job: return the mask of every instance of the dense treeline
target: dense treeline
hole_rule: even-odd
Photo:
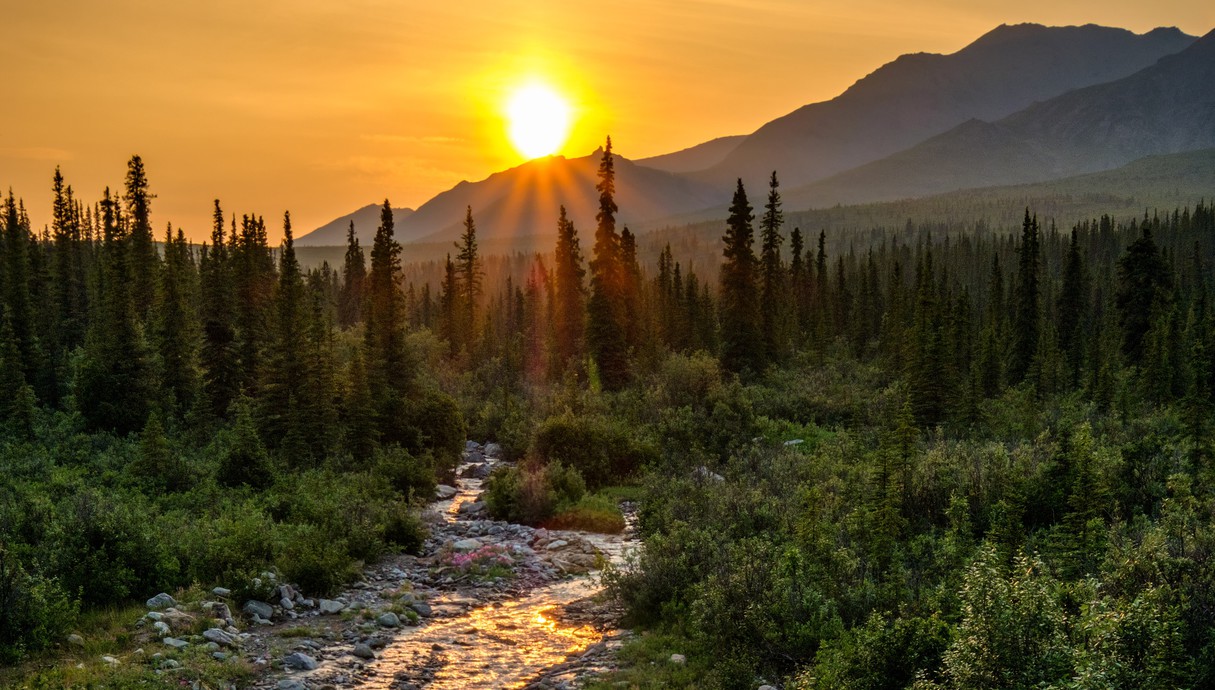
[[[21,202],[10,193],[2,205],[0,256],[0,466],[0,659],[10,660],[60,638],[79,607],[105,606],[194,582],[223,583],[244,593],[256,574],[273,566],[318,595],[336,588],[364,562],[391,548],[418,548],[424,535],[409,501],[430,496],[437,476],[451,472],[462,448],[466,429],[457,405],[423,369],[430,344],[410,342],[399,254],[390,213],[384,216],[367,261],[355,245],[341,275],[325,266],[304,273],[295,257],[290,214],[283,214],[283,245],[272,252],[262,216],[227,216],[216,200],[211,241],[195,247],[171,227],[154,243],[150,218],[152,195],[141,158],[133,157],[121,195],[106,190],[98,204],[84,205],[56,170],[51,224],[36,234]]]
[[[356,562],[419,539],[403,503],[452,467],[464,436],[496,440],[520,465],[489,479],[488,505],[499,516],[543,524],[571,505],[599,510],[590,494],[621,483],[643,483],[644,554],[612,578],[633,619],[681,640],[699,684],[745,687],[762,677],[807,687],[1178,687],[1215,683],[1212,445],[1215,368],[1209,293],[1215,246],[1215,209],[1207,205],[1120,221],[1104,215],[1061,229],[1026,210],[1018,231],[931,221],[840,238],[787,226],[775,172],[758,208],[738,184],[723,231],[719,265],[705,266],[694,241],[662,246],[655,265],[641,265],[637,236],[617,223],[611,141],[601,159],[593,245],[586,248],[564,208],[555,213],[556,244],[550,255],[481,257],[471,207],[460,240],[442,265],[413,266],[395,240],[388,203],[369,254],[351,231],[341,270],[299,268],[286,215],[282,247],[271,251],[262,217],[226,215],[217,201],[211,239],[197,248],[170,228],[161,243],[152,242],[149,186],[139,158],[132,160],[124,191],[86,207],[56,173],[52,223],[38,234],[11,192],[4,206],[0,375],[5,473],[0,492],[0,606],[9,608],[0,644],[9,657],[63,633],[40,622],[86,607],[175,585],[238,579],[271,565],[320,590],[336,586]]]

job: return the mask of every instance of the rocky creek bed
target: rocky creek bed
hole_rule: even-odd
[[[332,599],[312,599],[287,584],[274,585],[271,601],[229,602],[230,593],[217,587],[214,598],[182,612],[166,594],[148,601],[151,610],[141,623],[166,675],[177,668],[170,651],[193,645],[204,645],[217,659],[248,663],[260,672],[251,687],[296,690],[331,688],[570,688],[613,667],[614,652],[630,633],[616,629],[618,610],[594,597],[600,590],[598,574],[605,563],[620,560],[635,541],[634,519],[626,505],[627,530],[620,536],[540,529],[488,519],[479,497],[482,479],[498,464],[496,447],[469,442],[456,486],[439,486],[437,499],[424,514],[431,532],[419,556],[397,555],[366,569],[360,580]],[[201,634],[176,636],[179,630],[198,629],[200,616],[214,624]]]

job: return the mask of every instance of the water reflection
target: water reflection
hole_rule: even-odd
[[[593,594],[598,590],[591,578],[582,578],[541,588],[524,598],[496,605],[487,605],[451,619],[436,621],[422,628],[403,634],[384,650],[383,656],[374,665],[375,677],[366,679],[359,687],[386,688],[407,687],[412,682],[434,690],[466,688],[519,688],[540,671],[566,661],[568,656],[585,650],[601,639],[602,634],[590,627],[562,624],[555,616],[558,607]],[[428,682],[418,683],[420,668],[428,665],[434,674],[426,674]]]

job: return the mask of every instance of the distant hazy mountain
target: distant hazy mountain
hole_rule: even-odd
[[[597,151],[589,156],[569,159],[557,156],[534,160],[476,182],[463,182],[430,200],[397,225],[396,232],[399,241],[456,239],[460,234],[467,207],[471,206],[480,239],[555,234],[560,205],[564,205],[578,229],[588,236],[593,229],[598,205],[598,193],[594,190],[602,151]],[[641,166],[616,155],[616,201],[619,207],[618,225],[681,213],[716,204],[720,200],[712,188],[670,173]]]
[[[746,138],[745,134],[721,137],[676,152],[635,160],[637,164],[663,171],[675,173],[684,173],[702,170],[717,164],[735,149]]]
[[[1113,168],[1145,156],[1190,151],[1215,146],[1215,33],[1211,32],[1184,50],[1124,79],[1069,92],[991,123],[975,119],[899,153],[785,193],[786,204],[794,209],[924,196],[964,188],[1034,182]]]
[[[345,245],[347,232],[350,222],[354,222],[356,235],[363,246],[369,247],[379,226],[382,204],[370,204],[354,212],[338,218],[296,239],[295,243],[300,246],[332,246]],[[414,212],[411,208],[393,208],[394,225],[399,225]]]
[[[693,177],[726,188],[739,176],[750,186],[759,185],[775,169],[785,187],[802,185],[877,160],[944,132],[972,118],[992,121],[1072,90],[1125,77],[1189,46],[1195,39],[1175,29],[1157,29],[1141,36],[1122,29],[1095,26],[1055,27],[1026,24],[996,28],[956,53],[946,55],[921,53],[902,56],[868,75],[833,100],[808,105],[764,125],[713,166]]]

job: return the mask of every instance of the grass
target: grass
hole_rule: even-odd
[[[618,505],[618,501],[602,493],[586,496],[577,503],[561,511],[545,523],[545,527],[552,529],[569,530],[578,530],[608,534],[617,534],[625,529],[625,521]]]
[[[164,646],[150,627],[136,628],[136,623],[146,614],[146,607],[136,603],[82,611],[73,630],[84,639],[84,647],[64,645],[35,656],[12,668],[0,668],[0,687],[6,688],[40,690],[54,688],[75,688],[180,687],[182,681],[197,682],[203,687],[214,687],[246,681],[254,676],[254,669],[237,657],[222,662],[212,658],[202,645],[197,644],[179,651]],[[182,668],[157,674],[152,655],[159,652],[167,659],[174,659],[182,664]],[[201,590],[192,589],[177,593],[178,609],[185,610],[202,597]],[[210,626],[208,618],[198,615],[192,630],[179,632],[175,636],[186,637]],[[112,656],[120,661],[113,666],[101,660],[101,656]]]
[[[679,653],[687,655],[689,646],[686,640],[674,635],[646,632],[626,643],[619,651],[618,658],[620,669],[593,680],[584,686],[587,690],[617,690],[622,687],[633,689],[656,689],[660,688],[691,689],[700,687],[706,665],[709,660],[698,659],[688,654],[687,664],[675,664],[670,661],[671,654]]]
[[[291,638],[297,638],[312,637],[317,634],[315,630],[308,626],[301,625],[282,630],[277,633],[280,637]]]

